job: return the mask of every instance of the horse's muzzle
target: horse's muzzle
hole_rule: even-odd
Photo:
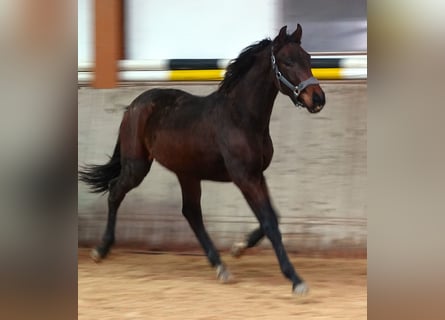
[[[323,108],[323,106],[317,106],[313,108],[307,108],[308,112],[312,113],[316,113],[320,112]]]
[[[316,113],[320,112],[323,108],[325,104],[325,96],[323,91],[320,92],[322,93],[313,92],[312,97],[312,105],[311,107],[307,106],[307,110],[311,113]]]
[[[311,106],[307,105],[302,99],[300,100],[297,95],[291,96],[291,99],[295,106],[301,108],[305,108],[311,113],[316,113],[320,112],[323,108],[325,104],[325,96],[323,92],[321,92],[321,94],[314,92],[313,91],[312,97],[312,101]]]

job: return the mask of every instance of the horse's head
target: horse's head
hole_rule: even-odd
[[[276,77],[276,83],[279,90],[284,94],[288,95],[296,106],[305,107],[309,112],[314,113],[320,112],[325,104],[325,95],[319,84],[318,80],[313,77],[311,69],[311,63],[310,56],[301,46],[302,29],[299,23],[297,29],[289,36],[286,31],[286,26],[282,27],[277,37],[273,40],[271,54],[272,67]]]

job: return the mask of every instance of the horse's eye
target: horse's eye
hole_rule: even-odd
[[[290,59],[286,59],[282,62],[286,65],[284,66],[290,67],[294,64],[293,63]]]

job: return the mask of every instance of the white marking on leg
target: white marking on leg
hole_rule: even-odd
[[[220,264],[222,265],[218,265],[216,268],[217,279],[221,281],[223,283],[230,283],[234,281],[234,277],[233,276],[224,265]]]
[[[300,296],[307,295],[309,291],[309,287],[303,282],[301,283],[299,283],[293,290],[293,294],[297,296]]]
[[[90,254],[90,256],[93,260],[93,261],[97,263],[101,261],[102,259],[102,258],[99,252],[95,247],[94,250],[93,248]]]
[[[232,256],[235,257],[239,257],[243,254],[247,247],[247,242],[245,241],[238,241],[240,242],[236,242],[232,245],[231,252]]]

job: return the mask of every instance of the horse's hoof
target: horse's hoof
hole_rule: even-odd
[[[309,291],[309,287],[303,282],[300,283],[293,287],[293,294],[297,296],[300,296],[307,295]]]
[[[98,249],[96,248],[92,249],[92,250],[90,254],[90,258],[91,257],[93,261],[97,263],[101,261],[103,257],[100,253]]]
[[[231,250],[231,254],[232,256],[237,258],[239,257],[243,254],[247,247],[247,243],[243,241],[241,241],[233,244]]]
[[[233,276],[227,269],[224,265],[219,265],[216,269],[217,278],[220,282],[225,284],[227,283],[231,283],[234,281],[234,277]]]

